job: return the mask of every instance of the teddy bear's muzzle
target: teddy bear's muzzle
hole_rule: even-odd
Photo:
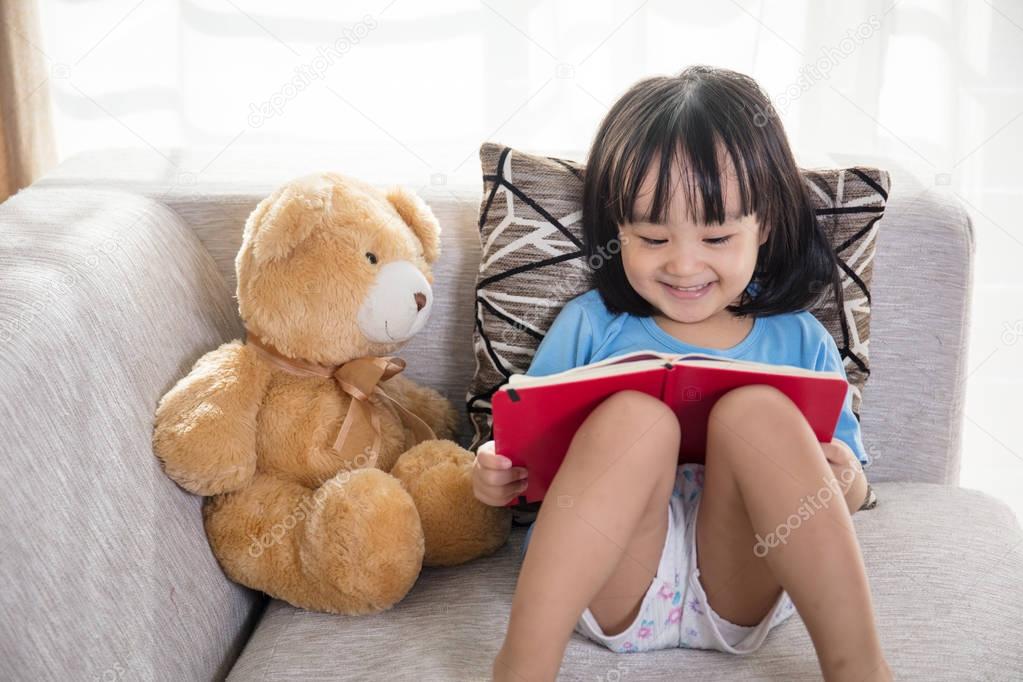
[[[427,322],[432,306],[432,288],[423,273],[410,261],[402,260],[385,263],[377,272],[377,276],[357,314],[357,321],[361,331],[371,342],[389,344],[404,342],[416,334]]]

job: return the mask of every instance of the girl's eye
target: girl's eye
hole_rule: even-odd
[[[727,243],[730,239],[731,235],[723,237],[715,238],[705,240],[708,244],[718,245]],[[654,246],[666,243],[667,240],[659,240],[640,237],[644,243]]]
[[[374,253],[370,252],[368,252],[365,254],[370,263],[375,265],[378,261],[377,257]]]

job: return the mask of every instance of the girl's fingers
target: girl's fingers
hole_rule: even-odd
[[[525,491],[528,486],[526,481],[516,483],[505,486],[505,491],[501,496],[500,506],[503,506],[525,492]]]
[[[520,466],[513,466],[510,459],[494,452],[494,441],[489,441],[478,447],[473,474],[473,488],[475,497],[485,504],[492,506],[503,506],[523,492],[527,485],[527,469]]]
[[[835,439],[833,439],[828,443],[822,445],[827,460],[834,464],[845,464],[852,465],[859,461],[849,447],[842,442]]]
[[[515,467],[511,469],[497,470],[482,468],[477,471],[475,478],[484,485],[490,487],[498,487],[522,480],[527,476],[527,471],[521,467]]]
[[[480,450],[477,454],[476,461],[483,467],[489,469],[508,469],[511,465],[511,461],[507,458],[491,452]]]
[[[485,469],[498,471],[502,470],[523,469],[522,467],[513,467],[511,460],[508,458],[498,454],[481,451],[477,453],[476,461],[481,467]]]
[[[527,481],[517,481],[500,486],[480,486],[478,482],[474,482],[474,495],[482,502],[490,506],[504,506],[509,502],[524,492],[527,486]]]

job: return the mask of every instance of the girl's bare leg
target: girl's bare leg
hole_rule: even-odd
[[[555,680],[571,633],[587,605],[603,631],[608,635],[622,633],[636,616],[643,597],[656,574],[667,531],[668,506],[674,483],[681,429],[673,412],[662,401],[637,391],[622,391],[604,400],[579,429],[540,509],[518,580],[506,637],[493,665],[494,680]]]
[[[811,635],[825,679],[859,682],[891,679],[891,673],[884,658],[875,625],[872,601],[863,561],[847,503],[818,442],[802,414],[786,396],[772,387],[760,385],[739,388],[729,392],[714,405],[708,427],[704,491],[697,520],[697,552],[701,581],[712,607],[722,618],[743,626],[759,623],[785,587]]]

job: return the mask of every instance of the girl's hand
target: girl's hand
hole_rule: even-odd
[[[833,439],[828,443],[821,443],[822,449],[844,494],[850,513],[854,513],[862,506],[867,494],[867,481],[860,462],[850,448],[840,440]]]
[[[844,464],[848,463],[852,460],[858,462],[851,450],[842,440],[833,439],[828,443],[820,443],[828,462],[832,464]]]
[[[524,491],[527,486],[527,470],[523,467],[513,467],[510,459],[494,452],[495,442],[491,439],[478,448],[473,469],[473,488],[475,497],[485,504],[492,506],[504,506]]]

